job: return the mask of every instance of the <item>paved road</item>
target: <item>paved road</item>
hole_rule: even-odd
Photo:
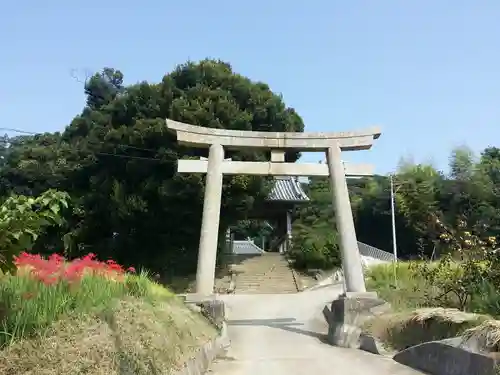
[[[422,373],[394,362],[390,359],[357,350],[334,347],[322,342],[326,328],[321,312],[324,305],[334,299],[340,292],[339,288],[332,286],[313,291],[294,294],[270,295],[227,295],[219,297],[226,301],[228,320],[228,330],[232,345],[225,357],[216,361],[210,370],[212,375],[303,375],[341,374],[358,375],[417,375]]]

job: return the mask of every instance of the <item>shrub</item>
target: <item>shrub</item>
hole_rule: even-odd
[[[426,291],[426,296],[430,304],[441,306],[446,306],[455,307],[461,310],[465,310],[471,301],[474,294],[479,291],[479,285],[483,282],[486,268],[484,267],[484,263],[470,259],[465,261],[459,262],[454,261],[450,255],[445,255],[436,264],[430,265],[424,261],[415,266],[415,272],[421,275],[427,282],[429,287]]]
[[[287,255],[293,262],[294,266],[298,269],[332,269],[340,267],[341,261],[338,244],[335,236],[332,234],[325,236],[310,236],[306,234],[303,234],[296,237],[293,242],[292,248]]]
[[[54,225],[61,225],[63,221],[61,213],[62,209],[68,207],[69,197],[67,193],[54,190],[49,190],[37,197],[28,197],[20,195],[14,195],[6,199],[0,206],[0,270],[5,271],[11,271],[15,269],[14,262],[14,257],[18,255],[23,250],[31,248],[36,240],[44,231],[47,228]]]
[[[471,260],[459,262],[453,261],[448,255],[436,262],[397,262],[396,267],[396,279],[393,264],[382,264],[369,267],[366,272],[368,289],[377,291],[380,297],[388,301],[398,311],[423,307],[434,307],[457,308],[463,311],[486,314],[496,317],[500,317],[500,297],[498,280],[495,276],[500,265],[500,260],[492,252],[482,261]],[[487,260],[494,257],[495,261]]]
[[[372,267],[366,272],[370,279],[368,283],[369,287],[378,291],[382,297],[394,302],[398,305],[411,307],[430,306],[450,307],[470,311],[490,314],[497,316],[500,312],[500,299],[496,292],[500,287],[500,258],[498,252],[493,250],[498,240],[492,236],[482,239],[468,228],[465,220],[459,220],[454,228],[448,228],[435,217],[435,224],[442,231],[440,238],[449,251],[436,262],[428,262],[424,261],[404,263],[398,263],[396,284],[393,265],[383,265]]]

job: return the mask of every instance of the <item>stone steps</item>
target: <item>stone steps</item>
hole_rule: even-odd
[[[293,274],[286,259],[282,255],[273,253],[259,256],[247,259],[238,264],[234,264],[232,268],[236,272],[235,289],[235,294],[282,294],[295,293],[298,291]]]

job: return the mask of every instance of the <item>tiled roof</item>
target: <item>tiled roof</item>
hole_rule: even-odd
[[[305,201],[309,201],[309,199],[302,187],[300,182],[294,177],[276,177],[274,181],[274,185],[268,197],[268,200],[275,201],[301,202]]]

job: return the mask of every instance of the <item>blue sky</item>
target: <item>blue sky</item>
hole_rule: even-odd
[[[267,82],[273,90],[282,93],[288,106],[294,107],[302,117],[308,131],[343,131],[379,124],[384,133],[371,151],[349,153],[345,160],[375,163],[380,174],[394,170],[401,156],[412,156],[416,162],[432,162],[439,168],[446,168],[452,147],[466,144],[477,152],[489,145],[500,145],[500,0],[346,0],[272,1],[254,0],[250,2],[222,0],[209,2],[199,0],[167,1],[152,0],[139,2],[127,0],[45,1],[19,0],[5,2],[0,13],[0,127],[10,127],[39,132],[61,130],[82,108],[84,102],[83,85],[72,78],[71,72],[96,71],[105,66],[121,69],[128,84],[144,80],[156,82],[179,63],[211,57],[229,61],[235,70],[255,80]],[[318,161],[320,155],[305,155],[305,161]]]

